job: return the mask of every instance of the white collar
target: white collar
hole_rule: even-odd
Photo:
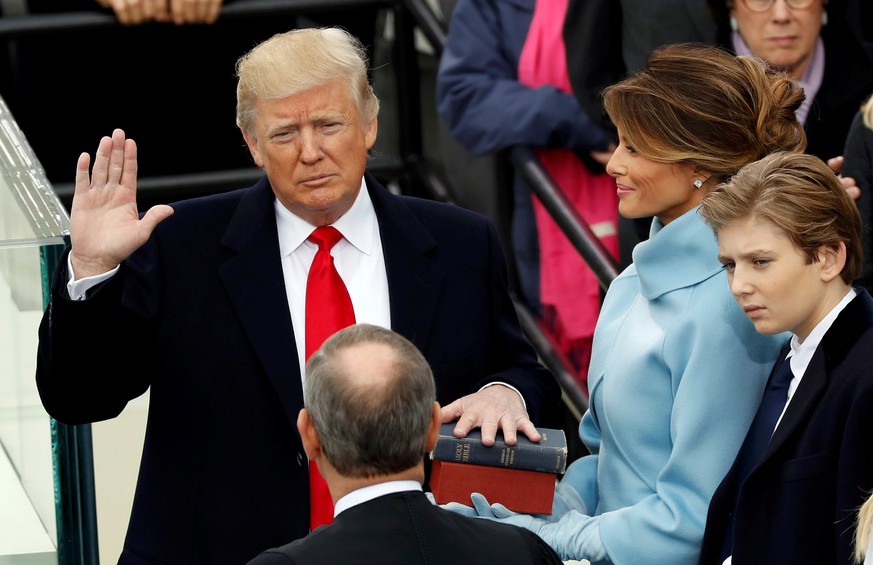
[[[796,376],[800,376],[804,375],[813,355],[825,334],[830,328],[839,314],[857,294],[854,288],[850,288],[846,295],[842,299],[815,327],[806,339],[801,343],[799,339],[796,335],[792,335],[790,342],[790,346],[791,350],[788,355],[791,363],[792,373]]]
[[[376,498],[392,493],[408,491],[423,491],[422,486],[418,481],[410,480],[397,480],[372,485],[357,489],[345,495],[337,501],[334,510],[334,517],[338,516],[341,512],[355,506]]]
[[[368,255],[372,253],[375,235],[379,233],[376,227],[377,220],[374,208],[365,181],[362,177],[360,190],[351,208],[332,225],[340,231],[345,239],[362,252]],[[315,227],[285,208],[279,200],[275,199],[274,204],[279,239],[280,257],[286,257],[300,247],[307,239]]]

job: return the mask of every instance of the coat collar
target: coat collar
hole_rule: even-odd
[[[704,223],[696,207],[664,226],[656,217],[653,221],[650,239],[636,245],[633,251],[633,266],[638,274],[642,296],[649,300],[654,300],[666,293],[680,288],[692,286],[719,274],[723,269],[718,260],[718,249],[714,234],[709,226]]]
[[[391,328],[411,340],[422,351],[426,351],[445,274],[432,258],[438,244],[431,234],[412,211],[404,197],[398,197],[391,194],[368,173],[365,178],[378,219],[387,275],[390,298]]]
[[[257,356],[277,394],[290,423],[294,426],[299,411],[303,404],[301,381],[297,353],[285,287],[278,242],[278,236],[273,205],[275,195],[265,176],[253,186],[245,191],[220,243],[231,251],[230,258],[219,267],[219,274],[242,325]]]

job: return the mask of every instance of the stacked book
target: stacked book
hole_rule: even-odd
[[[536,444],[519,431],[516,445],[507,445],[500,430],[493,445],[485,446],[482,442],[480,429],[475,429],[464,438],[455,438],[453,432],[455,422],[442,425],[435,448],[430,454],[432,465],[429,486],[438,505],[454,501],[471,506],[471,494],[478,491],[491,503],[499,503],[516,512],[536,514],[551,514],[556,479],[565,472],[568,452],[565,433],[559,429],[537,428],[542,438]]]

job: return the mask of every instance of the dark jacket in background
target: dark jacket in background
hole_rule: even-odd
[[[859,110],[853,121],[845,144],[843,172],[845,176],[854,178],[861,192],[861,197],[856,201],[862,220],[862,241],[865,259],[863,271],[857,283],[865,287],[869,291],[873,291],[873,129],[864,124],[862,115]]]
[[[592,118],[599,117],[602,111],[600,92],[607,86],[621,79],[626,73],[640,70],[649,54],[655,48],[666,44],[680,42],[694,42],[713,43],[715,39],[715,22],[706,0],[570,0],[564,33],[568,64],[573,91]]]

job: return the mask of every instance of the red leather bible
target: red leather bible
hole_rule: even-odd
[[[478,492],[485,496],[489,503],[500,503],[515,512],[537,514],[551,514],[557,474],[511,468],[460,463],[435,459],[432,463],[431,475],[429,485],[437,504],[457,502],[471,506],[471,493]]]

